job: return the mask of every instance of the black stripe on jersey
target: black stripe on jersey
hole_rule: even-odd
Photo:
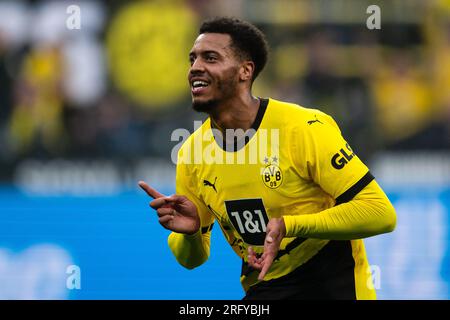
[[[362,190],[373,180],[374,180],[374,176],[369,172],[368,171],[367,174],[362,177],[362,178],[346,191],[338,197],[336,199],[336,205],[342,204],[347,202],[351,200]]]
[[[351,241],[347,240],[343,241],[332,240],[312,258],[298,268],[286,275],[279,278],[260,282],[250,287],[245,296],[244,300],[308,299],[319,300],[327,299],[340,300],[356,300],[356,293],[354,277],[354,269],[355,265],[352,253]]]
[[[282,256],[286,254],[289,254],[290,252],[291,251],[297,247],[306,240],[308,240],[305,238],[297,237],[287,245],[286,245],[285,249],[281,250],[279,250],[277,255],[274,260],[277,260]]]
[[[260,103],[257,114],[253,123],[251,126],[251,129],[254,129],[255,133],[257,131],[261,123],[267,108],[269,100],[264,98],[259,98]],[[230,152],[230,151],[234,152],[238,151],[238,142],[235,136],[235,141],[231,144],[227,144],[224,137],[217,137],[214,131],[213,132],[214,138],[219,146],[224,150]],[[245,134],[244,141],[245,143],[241,146],[243,147],[249,142],[252,136]],[[214,125],[213,121],[211,121],[211,128],[218,129]],[[217,141],[221,139],[223,141]]]
[[[204,227],[201,228],[202,235],[203,234],[204,234],[212,230],[212,229],[214,225],[214,223],[211,224],[211,225]]]
[[[290,252],[291,251],[297,247],[307,239],[305,238],[297,237],[299,238],[296,238],[287,245],[284,250],[279,250],[276,257],[275,256],[274,261],[278,260],[281,257],[286,254],[289,254]],[[250,272],[254,271],[256,270],[249,266],[247,262],[245,262],[242,258],[242,262],[241,275],[247,276]]]
[[[259,127],[261,123],[266,110],[268,105],[269,100],[264,98],[259,98],[260,100],[260,105],[255,119],[251,127],[253,129],[256,131]]]
[[[332,240],[307,262],[288,274],[279,278],[262,282],[250,287],[244,299],[348,299],[355,300],[356,296],[354,273],[355,262],[352,253],[351,240],[346,240],[342,241]],[[336,200],[336,205],[342,204],[351,200],[374,179],[372,174],[369,172],[356,183],[340,196]],[[278,252],[276,259],[279,259],[282,255],[287,254],[307,239],[302,238],[296,238],[285,249]],[[242,270],[242,275],[247,276],[251,271],[256,271],[243,261]]]

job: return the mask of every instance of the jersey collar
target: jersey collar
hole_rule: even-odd
[[[232,143],[227,144],[224,137],[220,136],[216,136],[216,130],[213,130],[213,135],[215,140],[219,147],[225,151],[230,152],[234,152],[238,151],[247,145],[247,144],[259,128],[262,121],[268,105],[270,99],[258,97],[260,102],[257,114],[253,123],[250,128],[254,130],[249,130],[249,133],[244,136],[245,142],[246,143],[238,145],[237,139]],[[210,121],[211,129],[218,129],[214,125],[212,121]]]

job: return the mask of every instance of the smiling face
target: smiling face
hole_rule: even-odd
[[[189,71],[188,78],[190,84],[192,99],[192,104],[195,111],[208,112],[218,105],[222,102],[233,97],[236,93],[240,79],[239,71],[241,62],[232,47],[231,38],[228,34],[212,33],[205,33],[198,36],[189,55],[191,67]]]

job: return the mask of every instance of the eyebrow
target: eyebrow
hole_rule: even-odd
[[[201,51],[200,54],[203,55],[210,54],[214,54],[221,55],[218,51],[212,50],[204,50],[206,51]],[[196,52],[191,51],[189,54],[189,57],[191,57],[197,54],[194,53]]]

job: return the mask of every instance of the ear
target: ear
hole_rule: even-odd
[[[250,61],[247,60],[243,62],[239,73],[239,80],[243,81],[247,81],[252,79],[255,68],[255,64],[251,61]]]

